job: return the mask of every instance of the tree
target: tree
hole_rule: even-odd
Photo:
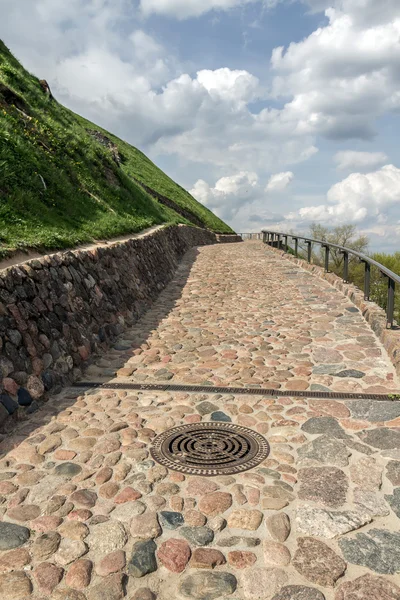
[[[355,226],[350,224],[337,226],[331,229],[315,223],[310,226],[310,237],[316,240],[324,241],[351,249],[363,254],[367,253],[369,241],[367,236],[363,235],[357,235],[357,231]],[[333,270],[337,272],[341,271],[343,263],[343,256],[338,249],[330,248],[330,257],[334,266]],[[320,256],[316,262],[322,261],[323,249],[321,249]],[[357,258],[349,256],[349,262],[357,261]]]

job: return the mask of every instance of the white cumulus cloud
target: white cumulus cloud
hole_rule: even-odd
[[[197,73],[197,80],[207,91],[211,98],[235,104],[247,103],[261,96],[262,94],[259,80],[255,76],[244,70],[232,70],[226,67],[213,70],[202,70]]]
[[[253,3],[258,3],[268,7],[274,7],[281,0],[140,0],[140,6],[144,15],[148,16],[152,14],[157,14],[172,17],[181,20],[193,17],[198,17],[211,11],[226,11]]]
[[[290,171],[286,171],[288,172],[283,172],[272,175],[269,179],[265,189],[266,192],[280,192],[286,189],[293,179],[295,175]]]
[[[346,150],[337,152],[334,157],[334,161],[337,163],[337,167],[339,170],[350,171],[369,171],[382,165],[388,161],[388,158],[386,154],[382,152],[365,152]]]
[[[222,218],[230,218],[234,217],[243,205],[254,202],[261,193],[258,176],[255,172],[242,171],[234,175],[222,177],[212,186],[203,180],[198,180],[190,192],[196,199],[209,208]]]
[[[301,42],[290,44],[288,48],[278,47],[272,52],[271,65],[276,74],[272,87],[272,94],[277,98],[293,98],[284,105],[280,120],[291,120],[298,134],[318,134],[337,139],[370,138],[374,135],[374,123],[377,117],[388,111],[400,110],[400,2],[397,7],[392,7],[392,20],[361,23],[355,18],[359,13],[353,10],[347,13],[331,8],[326,11],[330,23],[319,28]],[[342,3],[345,8],[351,4]]]
[[[393,165],[386,165],[380,169],[366,174],[354,173],[331,187],[327,194],[327,203],[315,206],[307,206],[286,215],[286,220],[302,222],[320,222],[330,225],[352,223],[359,225],[382,224],[394,219],[399,218],[398,209],[400,202],[400,169]]]

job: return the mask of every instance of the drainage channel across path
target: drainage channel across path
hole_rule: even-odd
[[[205,247],[188,252],[174,279],[146,315],[109,352],[88,369],[85,380],[52,399],[0,443],[0,597],[39,600],[155,600],[345,600],[400,600],[400,402],[389,399],[398,392],[398,382],[388,357],[359,312],[338,291],[256,243]],[[167,462],[180,453],[183,462],[212,456],[226,464],[237,459],[239,469],[204,477]],[[245,466],[246,456],[255,463]],[[246,386],[257,386],[252,394]]]

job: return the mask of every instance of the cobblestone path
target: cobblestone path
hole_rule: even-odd
[[[89,368],[86,379],[119,382],[169,382],[244,387],[251,385],[287,390],[284,397],[238,395],[134,391],[128,389],[67,389],[47,403],[0,443],[0,599],[15,600],[188,600],[400,600],[400,401],[306,399],[293,397],[290,390],[396,392],[399,384],[387,356],[358,311],[339,292],[256,242],[206,247],[189,252],[172,282],[137,326],[116,343],[114,349]],[[154,463],[149,452],[154,436],[174,426],[212,420],[230,421],[261,433],[270,441],[271,453],[260,465],[242,474],[204,478],[184,475]]]

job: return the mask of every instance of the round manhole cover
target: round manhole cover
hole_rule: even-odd
[[[212,476],[237,473],[251,469],[261,463],[268,455],[270,451],[269,444],[263,436],[247,428],[230,423],[214,422],[206,422],[194,424],[184,425],[173,428],[154,438],[151,454],[154,460],[170,469],[193,475]]]

